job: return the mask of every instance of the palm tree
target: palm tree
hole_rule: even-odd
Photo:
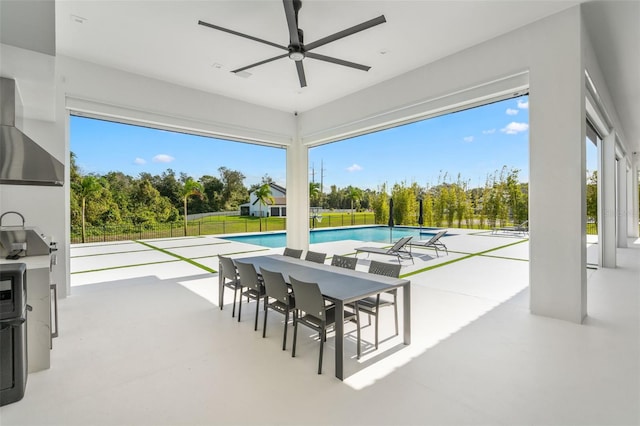
[[[319,184],[314,182],[310,182],[309,185],[309,196],[310,202],[312,205],[312,200],[316,199],[316,197],[318,197],[320,193],[320,186]]]
[[[268,183],[264,183],[255,191],[255,195],[258,201],[259,205],[259,213],[260,233],[262,230],[261,222],[262,216],[262,205],[266,206],[268,200],[272,203],[275,201],[274,197],[272,196],[271,187]]]
[[[99,182],[97,178],[89,175],[84,177],[76,186],[76,190],[81,199],[81,210],[82,232],[82,242],[85,243],[86,233],[85,225],[86,221],[85,219],[86,207],[86,200],[94,194],[98,192],[102,187]]]
[[[196,196],[202,199],[203,197],[203,185],[189,177],[185,181],[180,193],[183,201],[184,219],[184,235],[187,236],[187,202],[189,197]]]
[[[350,186],[347,190],[347,198],[349,198],[351,202],[352,218],[352,226],[355,222],[354,211],[354,202],[355,202],[361,199],[362,195],[362,191],[358,188]]]

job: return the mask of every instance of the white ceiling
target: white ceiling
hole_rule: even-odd
[[[626,137],[636,154],[636,161],[640,162],[640,1],[601,1],[589,2],[584,6],[583,13],[585,23],[602,71],[606,77],[608,89],[617,107],[616,111],[620,119]]]
[[[182,1],[87,1],[58,1],[56,10],[57,53],[137,73],[182,85],[290,112],[307,110],[401,74],[569,7],[577,2],[541,1],[343,1],[305,0],[299,13],[299,25],[303,30],[306,44],[383,14],[388,22],[318,48],[313,52],[371,66],[367,72],[306,58],[304,64],[308,86],[300,89],[294,61],[285,58],[247,70],[253,75],[245,79],[229,71],[287,52],[274,47],[198,25],[201,20],[286,46],[290,42],[282,0]],[[72,16],[84,18],[79,24]]]

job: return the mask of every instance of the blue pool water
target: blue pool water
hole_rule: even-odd
[[[319,230],[312,230],[310,233],[310,244],[316,243],[331,242],[345,240],[356,240],[368,242],[379,242],[390,243],[391,239],[394,242],[405,236],[412,236],[417,239],[424,239],[436,234],[439,229],[435,228],[423,228],[421,233],[420,228],[400,227],[394,227],[390,237],[390,229],[386,226],[376,226],[374,227],[361,227],[341,229]],[[224,237],[224,239],[267,247],[273,248],[286,247],[286,232],[278,233]]]

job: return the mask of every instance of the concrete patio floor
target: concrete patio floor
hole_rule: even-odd
[[[527,240],[519,237],[458,230],[444,240],[451,253],[437,257],[434,251],[414,247],[415,265],[405,259],[401,273],[412,282],[412,344],[404,347],[400,337],[393,337],[392,309],[381,311],[380,350],[373,351],[373,326],[363,326],[364,357],[355,359],[355,326],[346,325],[345,370],[347,377],[343,383],[334,377],[333,338],[328,339],[322,376],[316,374],[318,343],[309,329],[300,328],[298,356],[291,358],[291,333],[287,351],[281,351],[283,316],[270,313],[266,339],[253,330],[254,310],[244,309],[240,324],[231,315],[232,292],[225,293],[225,309],[217,307],[217,255],[245,256],[283,252],[212,237],[201,237],[76,245],[71,249],[72,295],[59,303],[60,337],[53,341],[51,369],[29,375],[25,399],[0,409],[1,425],[122,425],[269,424],[556,424],[631,425],[640,423],[640,291],[640,241],[630,241],[629,249],[618,249],[618,269],[589,270],[587,320],[580,325],[529,314]],[[310,249],[333,254],[353,254],[360,241],[313,244]],[[391,257],[359,255],[358,269],[366,271],[370,259],[395,262]]]

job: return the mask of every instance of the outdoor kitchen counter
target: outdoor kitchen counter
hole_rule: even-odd
[[[15,263],[24,263],[27,265],[27,269],[49,268],[50,259],[50,255],[41,255],[37,256],[29,256],[21,257],[17,260],[13,260],[5,259],[4,257],[0,258],[0,264]]]
[[[0,264],[17,263],[23,263],[27,265],[27,302],[34,310],[27,312],[27,344],[28,372],[31,373],[50,368],[51,332],[51,300],[50,277],[50,256],[45,254],[40,256],[30,256],[22,257],[16,260],[0,259]]]

